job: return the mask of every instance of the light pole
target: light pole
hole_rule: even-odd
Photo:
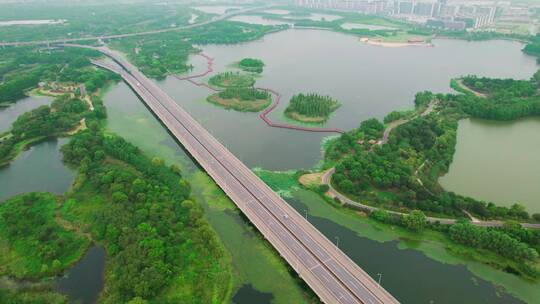
[[[304,209],[305,217],[306,221],[308,217],[307,209]]]
[[[336,247],[340,248],[339,247],[339,236],[337,236],[335,237],[336,241]]]
[[[376,274],[378,275],[378,284],[381,285],[382,275],[382,273],[380,273]]]

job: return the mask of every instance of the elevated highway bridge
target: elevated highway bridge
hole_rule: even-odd
[[[113,61],[92,61],[95,65],[119,74],[161,122],[223,190],[228,196],[295,271],[325,303],[359,304],[398,303],[398,301],[375,281],[335,245],[323,235],[220,143],[156,84],[143,75],[139,70],[116,53],[105,47],[93,47],[82,45],[63,45],[65,46],[89,48],[100,51]]]

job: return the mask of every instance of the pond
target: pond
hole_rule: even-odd
[[[60,148],[63,145],[67,143],[68,139],[63,138],[47,140],[33,146],[28,150],[21,153],[10,165],[0,168],[0,202],[15,195],[30,192],[49,192],[61,194],[68,190],[73,181],[75,176],[75,172],[64,165]]]
[[[82,259],[66,273],[64,277],[57,279],[55,283],[57,291],[68,296],[71,303],[90,304],[96,303],[104,284],[104,274],[106,253],[104,249],[97,246],[95,246],[90,248]]]
[[[540,213],[540,138],[538,134],[540,130],[540,118],[527,118],[512,122],[498,122],[475,119],[463,119],[459,123],[457,138],[456,152],[448,173],[439,180],[441,184],[446,190],[505,206],[510,206],[515,203],[519,203],[525,206],[530,213]]]
[[[12,123],[17,119],[19,115],[34,109],[40,106],[50,104],[51,100],[49,97],[37,96],[31,96],[22,99],[4,108],[0,108],[0,133],[7,131],[11,128]]]

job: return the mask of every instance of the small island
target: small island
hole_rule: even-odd
[[[322,96],[314,93],[308,94],[301,94],[303,93],[292,96],[289,105],[285,111],[285,115],[289,118],[299,121],[309,123],[323,123],[328,119],[331,113],[341,106],[338,101],[328,96]]]
[[[244,71],[254,73],[262,73],[264,65],[263,61],[259,59],[249,58],[244,58],[238,63],[238,67]]]
[[[240,72],[224,72],[214,76],[209,79],[209,84],[215,86],[224,88],[241,87],[249,87],[254,86],[255,80],[252,76],[239,73]]]
[[[271,102],[271,95],[266,91],[249,87],[241,87],[237,88],[228,88],[223,91],[212,95],[207,98],[208,101],[212,103],[223,107],[227,109],[231,109],[244,112],[257,112],[262,110],[269,106]]]

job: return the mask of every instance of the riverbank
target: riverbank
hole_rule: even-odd
[[[385,224],[371,218],[364,212],[346,207],[323,195],[315,182],[320,181],[321,176],[316,174],[306,175],[301,172],[274,172],[263,170],[255,170],[258,176],[262,178],[273,190],[282,193],[287,193],[286,197],[288,201],[300,200],[304,206],[297,211],[308,218],[312,223],[317,221],[312,217],[317,217],[325,219],[354,231],[360,239],[366,238],[381,243],[397,242],[395,246],[399,251],[406,250],[413,250],[434,261],[447,265],[464,266],[475,275],[482,279],[487,280],[525,301],[529,302],[537,296],[540,296],[540,285],[537,278],[533,278],[524,273],[518,263],[485,250],[480,250],[457,244],[450,239],[446,233],[431,229],[427,229],[420,232],[414,232],[397,225]],[[311,182],[316,181],[306,188],[299,180]],[[356,250],[366,250],[371,252],[373,248],[356,248]],[[366,261],[356,261],[361,265]],[[423,262],[417,261],[420,268]],[[349,238],[348,242],[354,241]]]
[[[422,41],[414,42],[410,42],[384,41],[383,39],[377,38],[369,38],[363,37],[359,39],[363,43],[370,45],[388,48],[392,48],[413,47],[433,47],[435,46],[431,43]]]
[[[304,123],[309,124],[322,124],[329,118],[321,116],[317,116],[313,117],[300,114],[297,112],[291,111],[287,112],[286,110],[285,115],[285,116],[293,120]]]
[[[13,161],[24,151],[28,150],[31,146],[47,140],[50,137],[42,136],[41,136],[29,139],[16,143],[12,150],[11,150],[9,154],[0,159],[0,168],[7,166]],[[9,134],[5,136],[9,136]]]
[[[90,240],[81,235],[66,229],[58,224],[56,211],[61,205],[61,199],[51,194],[45,193],[34,193],[17,196],[4,202],[0,205],[0,227],[2,231],[0,238],[1,265],[0,270],[0,276],[5,275],[14,277],[18,280],[37,280],[41,278],[54,276],[63,272],[77,262],[88,248],[90,244]],[[48,233],[44,236],[41,231],[45,228]]]
[[[462,93],[467,94],[472,94],[476,96],[477,97],[483,98],[487,98],[487,95],[476,91],[465,85],[462,78],[457,78],[459,79],[452,79],[451,82],[451,87],[455,90]]]
[[[240,98],[222,98],[218,95],[221,93],[217,93],[208,97],[207,101],[211,103],[222,107],[226,109],[232,109],[237,111],[246,112],[258,112],[268,107],[271,103],[271,97],[264,99],[244,100]]]

